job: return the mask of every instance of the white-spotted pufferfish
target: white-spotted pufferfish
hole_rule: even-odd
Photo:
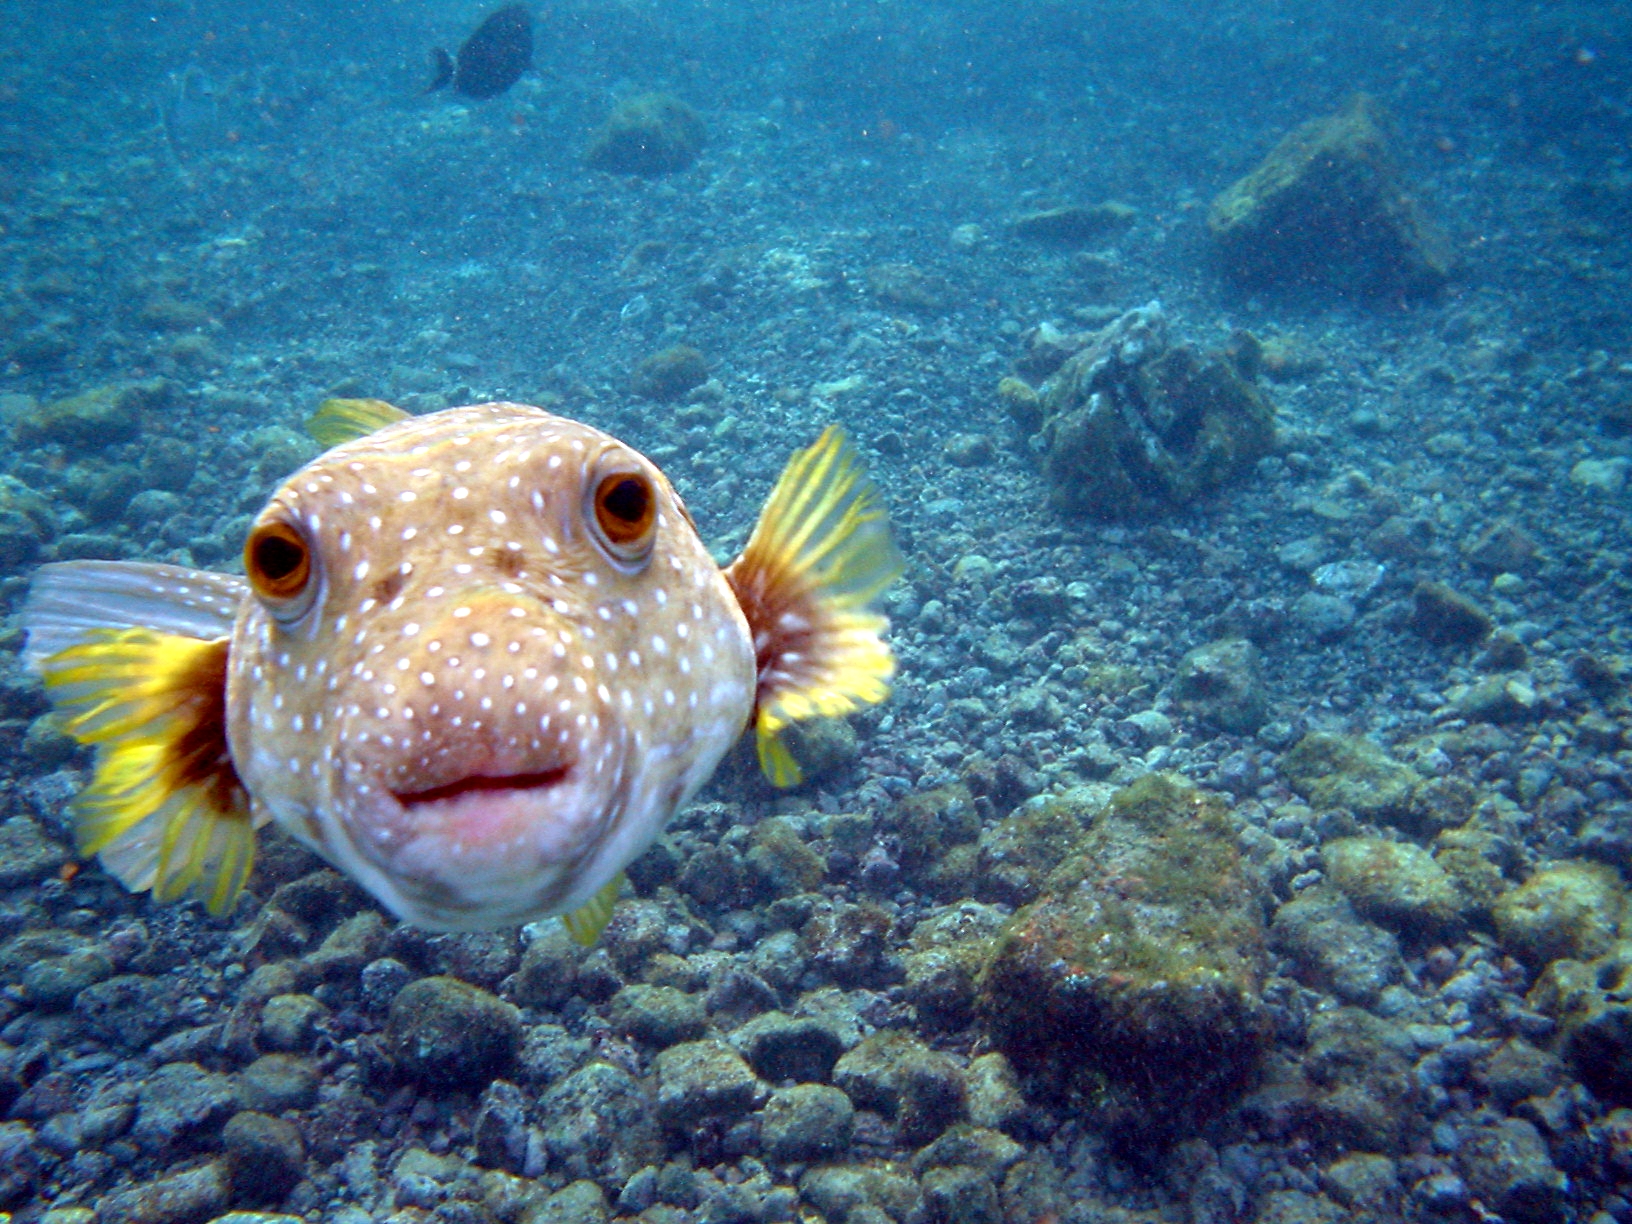
[[[797,780],[797,766],[776,737],[791,720],[843,714],[886,697],[893,666],[882,617],[866,607],[902,570],[878,496],[842,435],[832,428],[788,463],[740,557],[722,571],[705,548],[682,502],[654,463],[601,430],[525,405],[492,402],[412,417],[380,401],[328,401],[309,427],[333,448],[289,478],[255,519],[244,549],[245,578],[148,563],[69,562],[40,569],[25,612],[26,654],[75,737],[98,748],[93,780],[74,803],[79,844],[128,887],[169,901],[192,891],[218,913],[234,904],[252,867],[255,828],[271,820],[356,880],[401,919],[435,930],[496,929],[561,913],[578,939],[591,942],[608,919],[623,871],[706,779],[752,720],[764,769],[780,785]]]

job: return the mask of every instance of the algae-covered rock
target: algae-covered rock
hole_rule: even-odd
[[[974,897],[984,901],[1020,906],[1034,900],[1047,877],[1074,851],[1095,811],[1076,795],[1041,795],[1023,804],[1010,815],[982,832],[978,844],[978,867],[967,886]]]
[[[432,976],[410,983],[392,1001],[384,1036],[393,1064],[406,1078],[432,1086],[480,1086],[505,1072],[515,1059],[521,1040],[521,1019],[519,1009],[484,990],[449,976]]]
[[[889,1163],[846,1162],[842,1164],[818,1166],[807,1170],[798,1182],[801,1198],[834,1224],[882,1224],[886,1221],[902,1222],[914,1217],[919,1205],[918,1187],[913,1178]]]
[[[893,1120],[903,1143],[923,1144],[965,1116],[967,1091],[962,1070],[951,1056],[929,1048],[907,1033],[887,1029],[867,1037],[840,1058],[834,1069],[834,1082],[858,1107],[874,1110]]]
[[[624,1069],[602,1062],[593,1062],[558,1081],[541,1097],[539,1112],[545,1121],[544,1140],[554,1164],[568,1176],[622,1182],[648,1163],[663,1159],[664,1145],[652,1099],[644,1087]]]
[[[1338,838],[1323,846],[1323,860],[1327,877],[1352,900],[1358,913],[1405,932],[1421,933],[1455,927],[1463,920],[1469,903],[1448,874],[1429,852],[1416,844],[1369,837]]]
[[[1108,201],[1094,206],[1065,206],[1033,211],[1015,217],[1010,223],[1010,230],[1016,237],[1065,246],[1076,246],[1098,241],[1126,230],[1137,215],[1137,209],[1117,201]]]
[[[943,278],[927,272],[911,264],[895,262],[870,266],[864,271],[863,278],[869,293],[888,304],[926,313],[935,313],[946,309],[949,296],[949,287]]]
[[[702,1000],[697,996],[669,986],[636,983],[623,987],[608,1004],[608,1017],[614,1028],[648,1045],[663,1048],[700,1037],[707,1028],[707,1017]]]
[[[21,481],[9,476],[0,476],[0,571],[15,570],[35,560],[43,546],[57,535],[57,523],[48,501]]]
[[[1313,1091],[1307,1107],[1314,1141],[1327,1150],[1358,1150],[1385,1153],[1400,1153],[1425,1129],[1420,1089],[1412,1069],[1418,1052],[1409,1035],[1396,1024],[1356,1007],[1341,1007],[1318,1013],[1310,1021],[1302,1069]]]
[[[1179,507],[1236,479],[1269,453],[1275,438],[1274,410],[1266,395],[1225,356],[1169,343],[1165,314],[1154,304],[1125,314],[1098,333],[1048,380],[1042,392],[1044,418],[1040,433],[1051,502],[1060,512],[1109,519],[1146,517]]]
[[[709,374],[706,360],[698,350],[688,345],[674,345],[651,355],[641,361],[632,375],[632,389],[642,397],[662,402],[678,400],[708,379]]]
[[[1175,686],[1178,697],[1186,710],[1223,731],[1239,735],[1251,735],[1268,719],[1269,703],[1259,650],[1249,641],[1240,637],[1205,643],[1189,651],[1180,662]]]
[[[1632,985],[1632,945],[1622,943],[1592,962],[1563,958],[1553,960],[1542,969],[1525,999],[1529,1008],[1556,1019],[1560,1033],[1554,1045],[1578,1078],[1598,1097],[1617,1106],[1632,1106],[1632,1004],[1627,986]]]
[[[1171,776],[1151,775],[1116,793],[1072,857],[1050,876],[1039,899],[1018,912],[997,942],[979,983],[978,1013],[991,1042],[1043,1083],[1062,1090],[1087,1089],[1116,1117],[1120,1133],[1131,1142],[1166,1139],[1223,1107],[1253,1076],[1267,1036],[1267,1014],[1259,992],[1266,968],[1261,908],[1241,865],[1233,830],[1220,801]]]
[[[1278,908],[1271,929],[1272,946],[1291,957],[1301,980],[1335,993],[1346,1002],[1367,1006],[1375,1003],[1383,990],[1403,975],[1403,964],[1397,941],[1390,933],[1360,919],[1344,894],[1332,888],[1316,887],[1301,892]]]
[[[1625,904],[1624,891],[1616,870],[1603,864],[1581,860],[1561,863],[1543,869],[1497,899],[1491,909],[1503,949],[1536,969],[1559,957],[1588,961],[1609,951],[1616,938]]]
[[[657,1100],[658,1114],[669,1127],[683,1130],[708,1117],[733,1118],[759,1107],[769,1091],[735,1049],[719,1040],[700,1040],[672,1046],[660,1053],[655,1062],[658,1083]]]
[[[1413,631],[1436,645],[1471,645],[1483,640],[1492,631],[1493,623],[1489,615],[1469,598],[1445,584],[1434,582],[1419,582],[1413,590],[1413,605],[1408,624]]]
[[[1500,1217],[1526,1224],[1549,1224],[1566,1219],[1565,1211],[1569,1180],[1553,1163],[1546,1140],[1532,1122],[1519,1118],[1501,1118],[1468,1134],[1457,1154],[1459,1167],[1470,1189]]]
[[[763,1110],[760,1131],[766,1153],[771,1159],[782,1162],[814,1160],[839,1156],[849,1146],[854,1122],[854,1107],[843,1091],[827,1085],[805,1083],[778,1090],[771,1095]]]
[[[920,921],[913,930],[911,950],[905,955],[906,997],[913,1004],[922,1023],[954,1030],[963,1026],[972,1016],[977,975],[988,954],[990,942],[1006,920],[1003,910],[969,901],[948,907]]]
[[[1423,216],[1396,166],[1376,103],[1358,94],[1341,112],[1305,122],[1282,139],[1255,170],[1222,192],[1212,203],[1207,223],[1229,274],[1247,285],[1325,284],[1370,293],[1424,294],[1441,286],[1453,270],[1453,256],[1448,242]]]
[[[1413,792],[1421,777],[1414,770],[1393,758],[1380,746],[1365,738],[1312,731],[1282,757],[1278,766],[1293,788],[1316,809],[1345,808],[1365,819],[1386,820],[1409,810]]]
[[[591,168],[616,173],[652,177],[684,169],[696,159],[705,141],[705,127],[695,110],[682,101],[666,93],[644,93],[620,101],[591,142],[584,159]]]
[[[730,1041],[760,1076],[772,1081],[791,1080],[806,1082],[826,1082],[845,1047],[844,1040],[834,1025],[820,1018],[791,1016],[779,1011],[764,1012],[731,1032]]]
[[[31,407],[10,417],[16,442],[24,445],[51,442],[80,447],[109,445],[133,438],[140,429],[142,414],[149,408],[163,403],[168,397],[168,382],[101,386]]]

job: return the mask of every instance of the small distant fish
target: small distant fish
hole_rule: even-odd
[[[531,15],[525,5],[514,4],[491,13],[461,46],[455,58],[442,48],[433,49],[433,79],[426,92],[435,92],[451,83],[456,93],[477,100],[489,99],[505,93],[532,64],[533,42]]]
[[[74,803],[79,844],[128,887],[168,901],[195,892],[218,914],[232,907],[252,868],[255,827],[272,821],[356,880],[403,920],[436,930],[498,929],[561,913],[580,942],[592,942],[609,917],[624,867],[647,847],[752,722],[764,771],[780,786],[798,781],[798,767],[777,736],[790,721],[843,714],[885,698],[894,665],[882,617],[866,607],[902,570],[878,494],[842,434],[831,428],[787,464],[741,556],[723,570],[712,560],[677,494],[655,464],[605,432],[531,406],[492,402],[413,417],[379,400],[328,400],[307,427],[330,450],[291,476],[254,520],[244,549],[245,578],[145,563],[69,562],[41,567],[25,608],[26,655],[75,738],[97,747],[94,779]]]

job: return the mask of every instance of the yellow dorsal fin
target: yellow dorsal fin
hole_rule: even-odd
[[[903,566],[876,489],[841,429],[831,425],[812,446],[795,453],[780,477],[741,556],[725,572],[755,636],[759,674],[756,715],[756,740],[761,768],[778,787],[796,784],[803,775],[778,734],[791,722],[819,716],[838,717],[887,697],[895,659],[882,637],[888,622],[866,606],[901,574]]]
[[[92,784],[73,801],[79,853],[99,855],[104,866],[132,891],[152,890],[156,899],[167,902],[194,892],[217,914],[229,911],[241,891],[254,861],[254,833],[247,795],[231,762],[226,739],[225,712],[228,639],[203,640],[141,628],[88,630],[77,643],[41,659],[38,670],[70,736],[97,748]]]
[[[590,947],[597,941],[610,920],[621,888],[626,878],[621,870],[579,908],[561,916],[562,922],[572,939],[581,946]]]
[[[380,399],[358,398],[329,398],[322,401],[315,412],[305,423],[306,432],[323,447],[330,448],[369,434],[413,415]]]

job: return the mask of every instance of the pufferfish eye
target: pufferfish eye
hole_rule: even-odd
[[[311,548],[299,530],[287,521],[276,519],[256,524],[246,542],[244,553],[245,571],[254,592],[268,607],[276,619],[287,622],[298,618],[310,605],[316,586]]]
[[[637,470],[614,472],[601,477],[591,492],[590,519],[595,537],[613,561],[629,567],[642,564],[649,555],[655,540],[656,500],[650,477]]]

